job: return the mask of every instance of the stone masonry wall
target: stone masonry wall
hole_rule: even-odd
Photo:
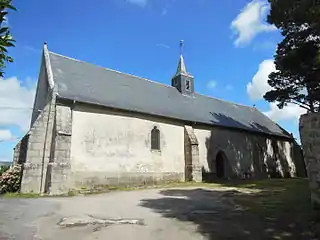
[[[47,104],[38,116],[29,132],[28,148],[26,156],[26,161],[24,165],[23,172],[21,187],[21,192],[26,193],[30,192],[37,193],[43,193],[45,188],[45,183],[44,178],[49,161],[50,157],[51,144],[53,128],[53,125],[55,117],[55,101],[56,99],[55,94],[52,90],[47,98]]]
[[[198,141],[191,126],[186,126],[184,127],[185,131],[185,138],[184,142],[185,146],[185,169],[186,181],[189,181],[202,182],[202,171],[199,160],[199,152]]]
[[[13,165],[19,164],[18,163],[20,157],[20,153],[21,141],[19,141],[14,148],[13,159]]]
[[[47,167],[46,180],[46,187],[45,191],[53,195],[65,193],[71,188],[71,181],[70,176],[71,172],[70,159],[71,139],[72,127],[72,109],[68,106],[57,105],[56,110],[55,127],[53,135],[53,141],[52,145],[50,161]]]
[[[199,143],[199,151],[200,163],[205,174],[210,179],[214,177],[216,173],[216,158],[221,150],[225,155],[229,166],[225,168],[225,177],[235,178],[242,177],[249,172],[252,177],[260,178],[273,177],[295,177],[299,173],[303,171],[297,171],[297,167],[303,167],[303,164],[299,163],[304,161],[298,154],[294,154],[292,141],[275,137],[267,137],[247,132],[242,132],[230,129],[226,129],[214,127],[211,128],[196,126],[194,131]]]
[[[304,155],[305,162],[308,175],[309,179],[311,194],[311,200],[314,207],[316,209],[320,212],[320,113],[308,113],[300,117],[300,121],[299,126],[300,134]]]
[[[14,149],[13,162],[14,166],[16,164],[21,164],[25,163],[26,159],[27,150],[28,144],[29,134],[27,133],[17,144]]]

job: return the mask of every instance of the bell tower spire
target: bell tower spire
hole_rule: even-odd
[[[188,73],[186,67],[184,59],[183,54],[184,41],[182,39],[180,42],[180,57],[176,73],[174,77],[172,79],[172,86],[176,87],[183,95],[193,95],[194,91],[194,80],[193,76]]]
[[[183,46],[184,42],[182,39],[180,42],[180,58],[176,74],[182,73],[187,74],[187,72],[183,56]]]

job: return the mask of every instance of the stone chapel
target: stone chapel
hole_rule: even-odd
[[[88,63],[49,51],[45,43],[43,51],[30,128],[14,149],[14,164],[23,164],[23,173],[21,185],[21,192],[57,194],[65,193],[72,189],[90,188],[103,185],[135,185],[154,184],[171,181],[214,181],[215,179],[240,178],[244,176],[257,177],[293,177],[304,173],[304,165],[299,146],[290,134],[254,107],[245,106],[214,98],[197,93],[194,84],[195,78],[188,72],[182,54],[180,57],[177,69],[171,80],[171,86]]]

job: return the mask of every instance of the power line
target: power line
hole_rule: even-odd
[[[0,109],[5,109],[20,110],[28,110],[26,109],[30,110],[34,110],[34,108],[22,107],[12,107],[0,106]]]
[[[0,140],[0,143],[10,142],[18,140],[19,140],[23,137],[20,138],[16,137],[18,138],[13,138],[4,140]]]

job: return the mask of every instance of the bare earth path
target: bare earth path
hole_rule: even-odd
[[[288,218],[285,214],[275,218],[269,217],[263,218],[258,214],[253,214],[234,202],[235,197],[245,194],[255,199],[256,189],[214,188],[207,189],[205,188],[189,187],[185,188],[163,189],[116,192],[98,195],[80,196],[65,198],[11,199],[0,199],[0,240],[9,239],[41,239],[45,240],[57,239],[61,240],[68,239],[137,239],[141,240],[158,239],[211,239],[315,239],[307,228],[308,223],[301,223],[293,221],[292,216]],[[280,224],[284,221],[284,225]]]

